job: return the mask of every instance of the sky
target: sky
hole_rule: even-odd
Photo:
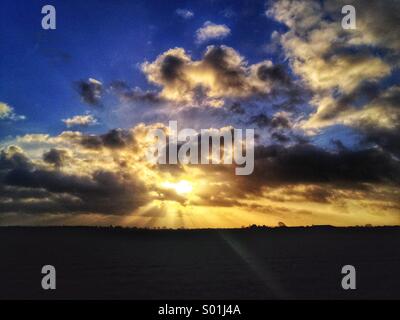
[[[287,225],[331,224],[340,226],[359,225],[398,225],[400,221],[400,139],[400,39],[400,2],[393,0],[367,2],[331,0],[224,1],[220,0],[188,1],[12,1],[2,1],[0,19],[0,225],[117,225],[147,227],[197,228],[238,227],[254,224],[274,226],[281,222]],[[236,176],[232,165],[153,165],[146,162],[147,133],[154,128],[166,129],[170,120],[178,121],[179,128],[223,130],[235,128],[254,128],[256,133],[255,168],[250,176]],[[346,30],[341,27],[341,7],[352,3],[356,9],[356,30]],[[43,30],[41,9],[48,3],[56,8],[56,30]]]

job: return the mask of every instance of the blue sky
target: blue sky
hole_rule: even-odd
[[[0,137],[19,134],[44,132],[52,134],[59,132],[65,127],[61,119],[84,113],[87,108],[73,87],[74,82],[92,77],[106,83],[117,79],[142,88],[150,87],[138,65],[146,60],[152,61],[162,52],[175,47],[183,47],[195,58],[199,58],[209,43],[199,44],[195,43],[195,32],[206,21],[229,26],[231,34],[222,41],[213,41],[233,47],[251,63],[269,58],[275,60],[280,58],[266,52],[264,47],[268,42],[272,31],[285,28],[265,15],[265,3],[257,1],[175,1],[51,1],[57,11],[57,30],[42,30],[41,25],[41,8],[49,1],[3,1],[0,16],[0,28],[2,36],[0,44],[1,57],[0,62],[0,100],[13,107],[16,113],[25,115],[27,119],[21,123],[1,123]],[[185,19],[175,14],[178,8],[190,10],[195,14],[191,19]],[[101,130],[101,126],[98,126],[89,130]]]

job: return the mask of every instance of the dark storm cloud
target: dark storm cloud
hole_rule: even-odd
[[[309,188],[307,188],[305,193],[303,193],[307,200],[314,202],[321,203],[330,203],[332,199],[334,199],[336,196],[335,192],[326,188],[318,186],[313,186]]]
[[[302,109],[304,110],[305,106],[308,102],[311,95],[309,90],[301,85],[297,84],[293,84],[288,86],[276,86],[273,90],[269,99],[276,110],[293,111],[297,110]]]
[[[296,141],[299,138],[291,131],[291,123],[288,117],[284,114],[275,114],[272,118],[262,113],[257,115],[250,117],[246,124],[251,125],[255,125],[262,129],[266,128],[271,134],[271,139],[277,143],[284,144],[290,142],[292,139]]]
[[[43,160],[48,163],[52,164],[56,166],[63,166],[68,157],[67,152],[68,151],[64,150],[52,148],[52,149],[47,152],[46,151],[43,155]]]
[[[335,147],[337,151],[346,151],[348,150],[341,140],[337,139],[331,139],[331,144]]]
[[[400,4],[398,0],[387,0],[383,1],[377,0],[372,0],[368,1],[368,5],[359,5],[360,3],[356,0],[327,0],[325,6],[331,14],[332,13],[338,17],[340,17],[340,8],[349,4],[354,5],[357,9],[357,20],[362,32],[368,33],[368,40],[372,42],[377,47],[392,49],[398,57],[399,54],[400,42],[398,35],[400,32],[400,25],[398,22],[400,18]]]
[[[122,102],[141,102],[153,104],[164,102],[164,98],[163,100],[156,91],[145,91],[140,89],[136,87],[132,88],[124,81],[117,80],[110,83],[109,88]]]
[[[258,68],[257,72],[257,76],[263,81],[270,81],[281,84],[282,85],[291,85],[291,79],[286,70],[282,65],[276,65],[270,66],[266,65],[262,65]]]
[[[379,114],[377,119],[361,119],[357,124],[356,128],[361,135],[361,145],[370,144],[375,144],[387,151],[390,152],[400,158],[400,90],[399,86],[390,88],[386,91],[381,93],[378,97],[371,102],[371,105],[376,106],[379,110]],[[380,126],[376,124],[379,123],[380,119],[385,119],[389,122],[389,126]]]
[[[185,63],[183,59],[174,55],[166,55],[162,62],[160,70],[163,81],[164,80],[168,82],[170,81],[174,81],[182,78],[182,70],[183,68]]]
[[[237,114],[242,115],[245,113],[245,109],[243,108],[239,102],[235,102],[229,107],[229,111],[230,111]]]
[[[1,175],[0,188],[3,192],[0,197],[1,200],[8,199],[7,201],[2,201],[0,212],[5,213],[91,213],[114,214],[128,214],[142,204],[146,202],[145,187],[133,177],[104,170],[98,170],[89,175],[68,174],[57,170],[50,170],[26,164],[26,158],[23,163],[15,161],[8,162],[8,170]],[[35,203],[25,200],[35,198]],[[15,154],[12,158],[16,158]]]
[[[293,135],[293,139],[297,144],[301,145],[308,144],[310,143],[310,139],[308,137],[301,135],[295,134]]]
[[[290,128],[290,120],[285,116],[281,114],[280,115],[276,115],[272,118],[271,123],[271,127],[274,128]]]
[[[105,134],[100,136],[102,140],[105,147],[114,148],[121,148],[132,142],[133,142],[133,138],[131,132],[121,129],[114,129]]]
[[[266,98],[271,101],[275,108],[279,110],[289,110],[291,111],[299,107],[308,101],[310,94],[309,90],[301,83],[296,81],[289,73],[286,66],[281,64],[273,65],[263,64],[257,68],[257,76],[260,80],[270,84],[272,88],[271,93]]]
[[[38,199],[42,199],[48,197],[49,197],[49,193],[46,191],[42,189],[37,189],[23,188],[10,186],[6,186],[2,184],[0,184],[0,195],[1,193],[0,199],[5,198],[22,199],[33,198]]]
[[[286,135],[280,132],[273,132],[271,136],[274,140],[280,143],[285,143],[290,141],[290,138]]]
[[[158,93],[150,91],[133,90],[129,90],[131,91],[124,92],[122,98],[126,101],[134,101],[141,102],[154,103],[159,103],[164,101],[163,99],[159,97]]]
[[[290,121],[285,115],[281,114],[274,115],[272,118],[262,113],[261,113],[250,117],[250,118],[248,122],[250,124],[254,124],[261,128],[268,127],[272,129],[288,129],[292,126],[290,126]]]
[[[251,117],[249,120],[249,124],[254,124],[261,128],[268,127],[270,126],[271,120],[267,115],[261,113],[261,114],[256,115]]]
[[[354,108],[357,103],[367,104],[368,103],[379,96],[382,90],[379,88],[379,84],[372,82],[364,81],[352,91],[349,93],[340,95],[335,101],[335,104],[324,112],[320,113],[319,119],[324,120],[328,120],[333,119],[339,115],[342,112],[348,111],[350,108]]]
[[[303,200],[318,203],[326,204],[331,203],[338,198],[340,191],[334,188],[330,188],[326,186],[313,185],[307,185],[300,189],[292,186],[285,188],[284,195],[272,195],[266,196],[271,200],[282,202],[287,201],[295,201],[295,202]],[[291,200],[289,200],[287,196],[290,196]]]
[[[264,185],[267,186],[290,184],[311,184],[322,183],[338,185],[352,185],[356,186],[365,183],[379,183],[400,184],[400,163],[388,154],[377,149],[367,149],[356,151],[329,152],[321,148],[307,144],[299,144],[289,147],[284,147],[280,145],[262,146],[257,147],[255,151],[255,169],[249,180],[251,186],[256,188]]]
[[[85,135],[80,139],[80,143],[83,147],[91,149],[98,149],[103,147],[104,145],[102,140],[101,137],[100,137],[96,135]]]
[[[81,137],[80,142],[81,145],[87,148],[94,149],[98,149],[104,147],[114,149],[123,148],[131,144],[134,144],[134,139],[133,134],[129,130],[119,129],[113,129],[105,134],[101,135],[85,135]]]
[[[0,172],[2,172],[6,170],[17,168],[21,168],[28,169],[32,167],[32,165],[29,159],[26,155],[22,153],[22,150],[17,147],[13,146],[10,146],[9,148],[1,150],[0,155]]]
[[[400,126],[396,128],[392,129],[377,128],[372,126],[370,127],[364,127],[362,131],[363,135],[361,139],[361,144],[376,144],[385,150],[392,153],[398,157],[400,157]]]
[[[219,46],[215,46],[208,50],[203,59],[205,65],[210,67],[215,70],[219,81],[221,82],[224,87],[231,88],[242,88],[246,87],[246,80],[245,73],[243,69],[237,66],[232,66],[229,60],[230,58],[228,51],[223,47]]]
[[[83,80],[79,81],[74,84],[76,90],[80,96],[83,102],[84,102],[89,105],[94,106],[100,106],[101,104],[100,102],[102,97],[103,91],[103,86],[99,81],[92,79],[90,79],[86,81]]]

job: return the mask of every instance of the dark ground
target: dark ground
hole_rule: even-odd
[[[3,227],[0,231],[0,299],[46,299],[50,298],[67,299],[274,299],[278,298],[305,299],[400,299],[400,228],[332,228],[328,227],[220,230],[141,230],[114,228],[52,227],[47,228]],[[57,289],[53,291],[41,290],[41,267],[46,264],[55,265],[57,272]],[[344,291],[341,287],[341,267],[347,264],[355,265],[357,272],[357,290]]]

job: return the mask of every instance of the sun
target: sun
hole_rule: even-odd
[[[162,183],[162,187],[169,189],[173,189],[176,193],[183,195],[184,195],[188,194],[192,192],[193,188],[192,184],[189,181],[185,180],[181,180],[177,182],[169,182],[169,181]]]

